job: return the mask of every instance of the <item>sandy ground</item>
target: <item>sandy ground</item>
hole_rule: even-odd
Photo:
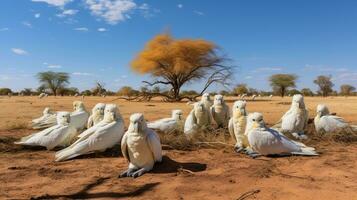
[[[0,181],[0,199],[119,199],[240,199],[357,199],[357,144],[342,144],[319,141],[309,141],[309,145],[315,146],[322,155],[318,157],[264,157],[253,159],[235,153],[229,148],[204,148],[192,151],[181,151],[164,148],[165,157],[163,163],[157,165],[153,171],[137,179],[128,178],[118,179],[117,175],[127,167],[126,161],[122,157],[118,147],[104,153],[86,156],[65,162],[57,163],[53,162],[54,152],[45,150],[41,148],[26,148],[11,144],[22,136],[35,132],[26,128],[26,124],[33,118],[40,116],[44,107],[49,106],[55,110],[71,110],[72,101],[81,98],[65,97],[38,99],[34,97],[0,97]],[[97,97],[88,97],[83,100],[89,111],[94,104],[100,102],[117,104],[126,122],[130,114],[136,112],[144,112],[147,121],[169,116],[172,109],[183,109],[186,116],[190,109],[186,103],[136,102],[128,102],[120,100],[116,100],[112,97],[101,98]],[[312,119],[315,112],[315,108],[318,103],[324,103],[328,105],[331,112],[335,112],[349,122],[357,124],[357,98],[353,97],[317,98],[304,98]],[[263,113],[267,124],[274,124],[289,107],[290,98],[282,98],[275,97],[271,100],[263,99],[248,103],[247,108],[249,112],[258,111]],[[240,198],[244,193],[248,193],[246,198]]]

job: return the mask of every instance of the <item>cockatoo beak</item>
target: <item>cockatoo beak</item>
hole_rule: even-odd
[[[140,123],[136,122],[134,124],[134,130],[136,133],[139,132],[139,124]]]

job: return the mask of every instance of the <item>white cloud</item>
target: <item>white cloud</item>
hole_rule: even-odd
[[[59,14],[55,15],[58,17],[64,17],[74,15],[78,13],[78,10],[70,9],[66,10],[63,10],[63,12]]]
[[[43,2],[53,6],[63,7],[66,4],[72,1],[73,0],[32,0],[32,2]]]
[[[5,81],[10,80],[10,77],[7,75],[0,75],[0,81]]]
[[[4,27],[6,28],[2,28],[1,27],[0,32],[3,31],[8,31],[10,29],[8,28]]]
[[[81,76],[92,76],[93,74],[85,72],[73,72],[72,75]]]
[[[53,69],[59,69],[63,67],[60,65],[49,65],[46,67]]]
[[[73,29],[73,30],[86,32],[90,30],[89,29],[85,27],[81,27],[77,28]]]
[[[12,48],[11,51],[16,54],[21,55],[27,55],[28,53],[28,52],[22,49],[18,48]]]
[[[178,4],[177,7],[179,8],[183,8],[183,5],[182,4]]]
[[[357,72],[352,72],[350,73],[343,73],[338,75],[336,80],[341,81],[339,82],[348,81],[357,81]]]
[[[205,15],[203,12],[195,10],[194,13],[198,15],[203,16]]]
[[[31,28],[32,28],[32,24],[26,21],[22,22],[23,25],[28,27]]]
[[[36,13],[34,16],[36,18],[38,18],[42,15],[40,13]]]
[[[48,63],[47,62],[43,62],[43,65],[48,65]]]
[[[254,77],[250,76],[245,76],[245,79],[252,79]]]
[[[108,30],[105,28],[98,28],[97,30],[100,32],[106,32]]]
[[[134,9],[138,8],[137,7],[136,3],[132,0],[85,0],[85,2],[88,7],[93,15],[103,19],[108,23],[114,25],[129,18],[129,13],[131,13]]]
[[[311,71],[328,72],[345,72],[350,71],[346,68],[338,67],[334,67],[322,65],[314,65],[306,64],[304,68],[302,69],[305,71]]]
[[[260,68],[257,68],[256,71],[281,71],[282,69],[282,67],[264,67]]]

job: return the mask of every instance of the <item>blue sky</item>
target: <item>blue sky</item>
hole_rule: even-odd
[[[131,71],[129,65],[134,56],[142,49],[145,43],[155,35],[169,29],[176,38],[203,38],[218,44],[238,68],[235,72],[233,83],[245,83],[254,88],[265,90],[270,90],[268,78],[273,73],[293,73],[299,76],[297,88],[309,87],[316,91],[313,79],[320,74],[333,76],[336,90],[341,84],[348,83],[357,87],[357,1],[302,0],[298,1],[274,0],[270,1],[252,0],[247,1],[233,0],[220,1],[216,0],[98,0],[1,0],[0,12],[0,87],[9,87],[17,91],[25,87],[35,88],[39,86],[35,76],[37,72],[51,70],[71,73],[71,85],[82,90],[93,88],[95,81],[104,82],[107,88],[115,91],[123,85],[129,85],[138,88],[143,80],[150,80],[150,76],[141,76]],[[199,89],[202,83],[195,83],[191,88]],[[210,90],[221,89],[218,85]]]

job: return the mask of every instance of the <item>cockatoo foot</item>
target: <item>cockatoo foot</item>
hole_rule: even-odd
[[[258,153],[255,152],[251,153],[246,154],[250,157],[254,159],[260,156],[262,156]]]
[[[144,168],[142,168],[138,170],[131,174],[131,177],[136,178],[142,176],[146,171],[146,169]]]
[[[131,174],[136,170],[130,168],[128,169],[119,175],[118,178],[128,177],[132,175]]]
[[[240,146],[236,146],[235,145],[234,150],[236,153],[241,153],[244,149],[244,147]]]
[[[309,138],[303,133],[292,133],[292,137],[293,136],[297,139],[301,140],[305,140]]]

